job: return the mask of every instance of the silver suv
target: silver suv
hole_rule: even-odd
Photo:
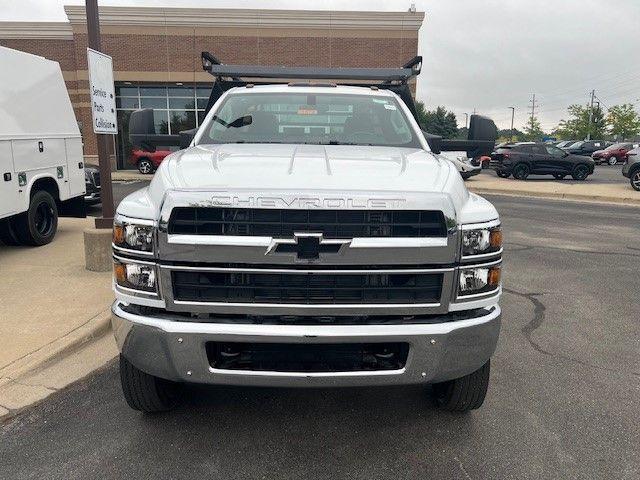
[[[486,200],[468,192],[459,173],[449,161],[433,154],[408,105],[391,89],[326,84],[249,84],[226,89],[213,104],[188,147],[165,158],[149,186],[123,199],[117,210],[113,244],[115,298],[112,324],[120,351],[121,384],[130,407],[145,411],[166,410],[176,405],[180,383],[315,387],[430,384],[440,407],[464,412],[482,405],[489,381],[490,358],[496,348],[500,327],[502,233],[498,211]],[[153,117],[140,111],[131,118],[132,134],[153,130]],[[484,119],[472,119],[478,130]]]
[[[631,185],[636,191],[640,191],[640,148],[636,148],[628,152],[627,151],[625,162],[622,169],[622,173],[625,177],[629,179]]]

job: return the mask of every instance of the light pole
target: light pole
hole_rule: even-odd
[[[469,129],[468,128],[468,123],[469,115],[468,113],[464,113],[465,117],[465,128]]]
[[[510,137],[512,142],[513,142],[514,130],[514,121],[515,111],[515,107],[507,107],[512,110],[511,123],[511,130],[510,128],[511,135]]]

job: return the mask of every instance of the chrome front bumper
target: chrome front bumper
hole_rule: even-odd
[[[190,322],[183,317],[154,317],[138,315],[124,311],[119,300],[112,305],[112,326],[119,349],[130,362],[144,372],[173,381],[231,385],[304,387],[353,386],[431,383],[461,377],[479,368],[489,359],[495,350],[500,330],[501,311],[498,305],[483,309],[479,317],[433,324],[359,325],[305,325],[225,324]],[[296,372],[224,370],[212,368],[207,357],[205,344],[212,341],[223,342],[286,343],[295,344],[405,342],[411,346],[405,367],[398,370],[316,373]]]

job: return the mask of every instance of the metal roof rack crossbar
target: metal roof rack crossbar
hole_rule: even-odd
[[[253,65],[231,65],[223,64],[214,56],[208,52],[202,52],[202,60],[203,70],[207,71],[216,77],[228,77],[234,79],[244,77],[264,79],[331,80],[372,81],[405,83],[411,78],[419,74],[421,69],[422,57],[417,56],[399,68],[372,68],[350,67],[296,67]]]

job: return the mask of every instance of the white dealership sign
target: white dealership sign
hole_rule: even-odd
[[[87,47],[88,66],[90,90],[93,125],[93,131],[98,134],[117,134],[117,121],[115,101],[115,94],[112,63],[112,57]]]

